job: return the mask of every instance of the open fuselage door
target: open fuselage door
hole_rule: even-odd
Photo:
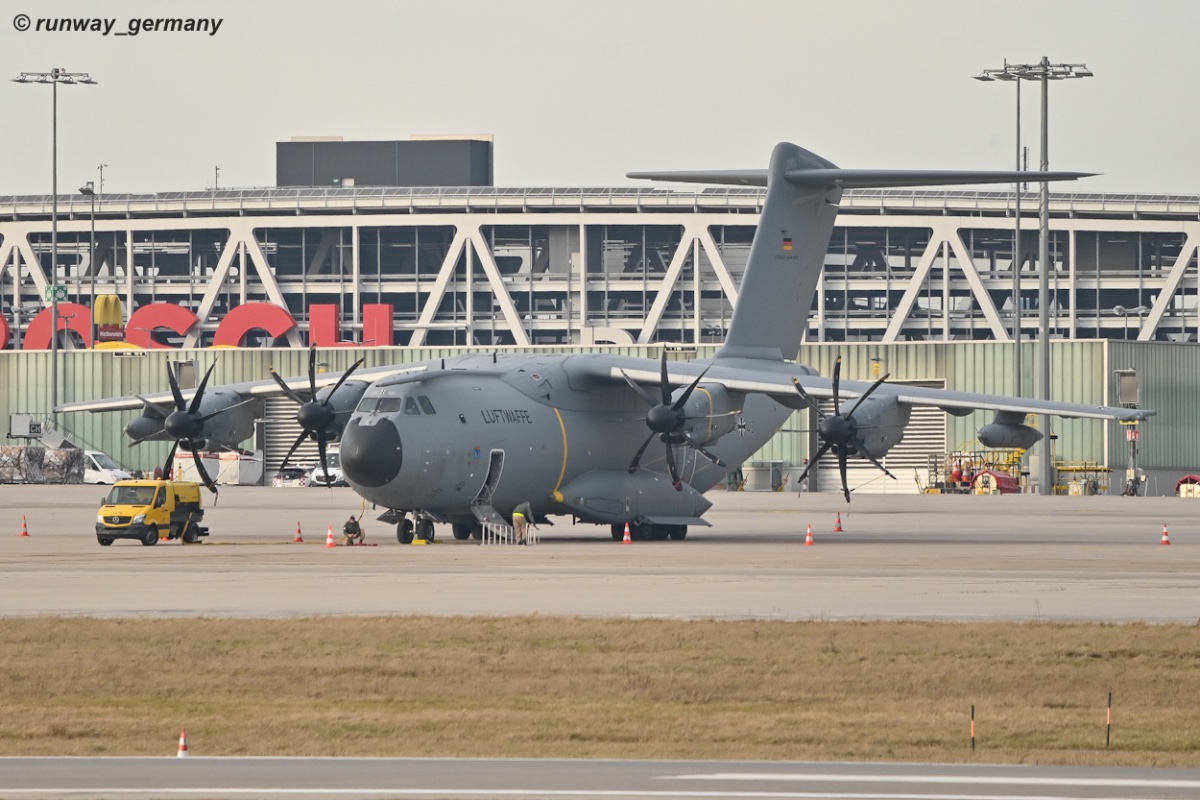
[[[504,460],[504,452],[501,448],[490,451],[488,471],[483,485],[471,504],[472,513],[482,523],[505,523],[505,521],[492,506],[492,500],[503,470]]]

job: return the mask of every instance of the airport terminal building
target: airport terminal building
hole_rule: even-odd
[[[263,379],[270,364],[288,374],[302,374],[304,348],[315,342],[332,370],[366,354],[369,365],[432,358],[456,348],[614,348],[656,356],[659,348],[704,356],[723,340],[766,191],[757,188],[501,188],[491,186],[491,149],[476,142],[443,157],[463,167],[442,186],[369,185],[381,158],[400,176],[405,160],[380,147],[356,177],[354,159],[319,168],[318,145],[281,155],[279,172],[323,184],[243,190],[59,196],[56,247],[49,196],[0,197],[0,413],[48,410],[49,287],[59,287],[59,312],[69,333],[60,338],[59,400],[139,392],[166,384],[162,372],[182,347],[204,366],[219,353],[221,382]],[[1036,192],[1024,194],[1019,248],[1013,191],[849,191],[844,196],[812,309],[801,359],[827,373],[839,353],[850,379],[890,373],[893,380],[1035,397],[1038,368],[1039,271]],[[1193,399],[1200,388],[1200,272],[1200,197],[1054,193],[1050,205],[1049,315],[1053,398],[1118,405],[1115,370],[1137,369],[1142,405],[1161,412],[1138,431],[1139,464],[1155,479],[1146,488],[1157,495],[1174,491],[1174,476],[1197,470],[1200,439]],[[902,480],[880,482],[869,465],[856,480],[867,491],[917,491],[930,455],[968,448],[984,415],[952,418],[935,409],[918,409],[908,436],[884,461]],[[1123,485],[1130,433],[1114,423],[1057,421],[1054,459],[1065,464],[1096,463],[1115,470],[1110,492]],[[151,349],[143,359],[91,350],[93,298],[119,296],[124,310],[123,337]],[[760,455],[778,477],[799,469],[813,445],[799,415]],[[136,467],[162,454],[141,455],[89,414],[61,419],[61,426]],[[295,436],[291,404],[266,404],[263,459],[269,471]],[[1020,320],[1020,378],[1012,335]],[[835,489],[837,481],[816,479],[814,488]]]

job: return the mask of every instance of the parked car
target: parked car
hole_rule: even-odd
[[[328,475],[319,463],[313,467],[309,475],[309,485],[321,487],[334,486],[349,486],[340,466],[340,452],[336,449],[329,449],[326,454],[326,458],[328,466]]]
[[[272,481],[272,486],[277,487],[306,487],[309,483],[309,467],[290,466],[278,471]]]

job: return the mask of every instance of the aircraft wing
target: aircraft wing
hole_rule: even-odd
[[[1069,418],[1086,418],[1125,421],[1129,422],[1143,420],[1158,413],[1151,409],[1133,409],[1003,396],[888,383],[884,382],[873,396],[894,396],[899,402],[910,405],[931,406],[958,413],[980,410],[1043,414]],[[706,374],[703,382],[720,384],[730,391],[765,394],[794,408],[799,397],[792,383],[794,377],[807,393],[816,399],[833,398],[833,382],[831,378],[809,374],[803,368],[784,363],[763,362],[761,370],[744,366],[733,367],[717,361]],[[658,372],[653,370],[611,367],[609,377],[617,381],[624,381],[623,374],[640,383],[657,384],[660,379]],[[839,387],[840,396],[844,399],[860,396],[869,389],[873,382],[842,380]],[[683,374],[675,363],[668,375],[671,384],[685,386],[691,383],[703,367],[698,364],[692,374]]]
[[[55,407],[57,412],[71,412],[88,411],[92,413],[142,409],[144,401],[174,408],[174,400],[170,390],[121,397],[68,403]],[[234,392],[245,399],[279,395],[283,393],[279,385],[271,379],[222,385],[211,388]],[[411,366],[397,365],[357,370],[353,375],[353,380],[371,383],[388,378],[425,372],[427,365]],[[340,371],[318,374],[315,379],[315,385],[319,389],[336,384],[344,372]],[[284,382],[294,391],[305,394],[309,391],[309,378],[305,376],[284,378]],[[185,400],[190,400],[195,393],[194,389],[181,391]]]

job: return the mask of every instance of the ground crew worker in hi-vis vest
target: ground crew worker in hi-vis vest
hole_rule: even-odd
[[[521,545],[526,544],[526,537],[528,522],[532,517],[532,512],[531,507],[528,501],[524,501],[517,506],[513,511],[512,516],[513,524],[516,540],[516,544]]]

